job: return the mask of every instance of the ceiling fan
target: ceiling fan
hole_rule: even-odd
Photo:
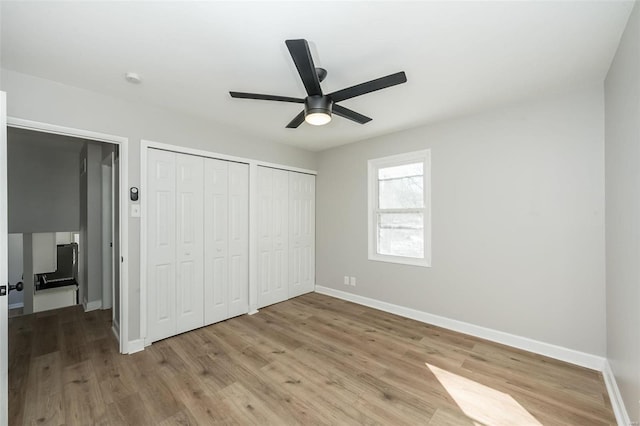
[[[337,104],[341,101],[403,83],[407,81],[405,73],[400,72],[366,82],[327,94],[323,94],[320,84],[328,74],[324,68],[315,68],[307,41],[303,38],[285,41],[308,95],[304,98],[297,98],[273,95],[249,93],[230,91],[231,98],[239,98],[278,101],[304,104],[304,108],[285,128],[298,128],[304,121],[313,125],[323,125],[331,121],[332,113],[364,125],[373,119]]]

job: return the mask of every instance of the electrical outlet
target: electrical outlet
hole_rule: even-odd
[[[350,285],[352,286],[356,286],[356,277],[350,277]]]
[[[349,278],[348,276],[344,276],[344,285],[349,285]]]

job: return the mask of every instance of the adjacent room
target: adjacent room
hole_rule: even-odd
[[[378,1],[32,2],[0,1],[0,175],[0,273],[0,424],[239,424],[638,425],[640,420],[640,7],[637,0],[555,1]]]

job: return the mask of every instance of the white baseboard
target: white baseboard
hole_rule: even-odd
[[[254,315],[258,313],[259,311],[256,309],[253,310],[249,312],[248,311],[248,315]]]
[[[112,327],[111,329],[117,341],[120,342],[119,327],[117,323],[116,322],[112,322]]]
[[[25,307],[23,302],[19,302],[17,303],[16,303],[8,305],[8,309],[16,309]]]
[[[429,324],[434,325],[506,345],[553,358],[598,371],[603,371],[606,359],[602,357],[551,344],[464,322],[393,304],[318,285],[316,285],[316,292],[370,307]]]
[[[131,354],[142,351],[144,350],[145,344],[144,339],[135,339],[137,340],[130,341],[128,342],[127,353]]]
[[[85,312],[87,312],[100,309],[102,305],[102,303],[99,299],[99,301],[93,301],[91,302],[83,301],[83,307]]]
[[[616,418],[617,424],[623,426],[631,425],[631,421],[625,407],[624,402],[619,391],[615,377],[608,361],[605,361],[603,371],[602,371],[605,383],[611,402],[612,407]]]

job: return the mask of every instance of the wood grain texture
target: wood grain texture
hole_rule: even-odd
[[[262,309],[257,315],[238,317],[155,343],[142,352],[131,355],[120,355],[110,329],[111,311],[83,312],[80,306],[10,318],[9,377],[9,424],[98,425],[250,424],[261,425],[315,424],[464,425],[615,425],[615,421],[601,373],[548,358],[318,294],[312,293]]]

